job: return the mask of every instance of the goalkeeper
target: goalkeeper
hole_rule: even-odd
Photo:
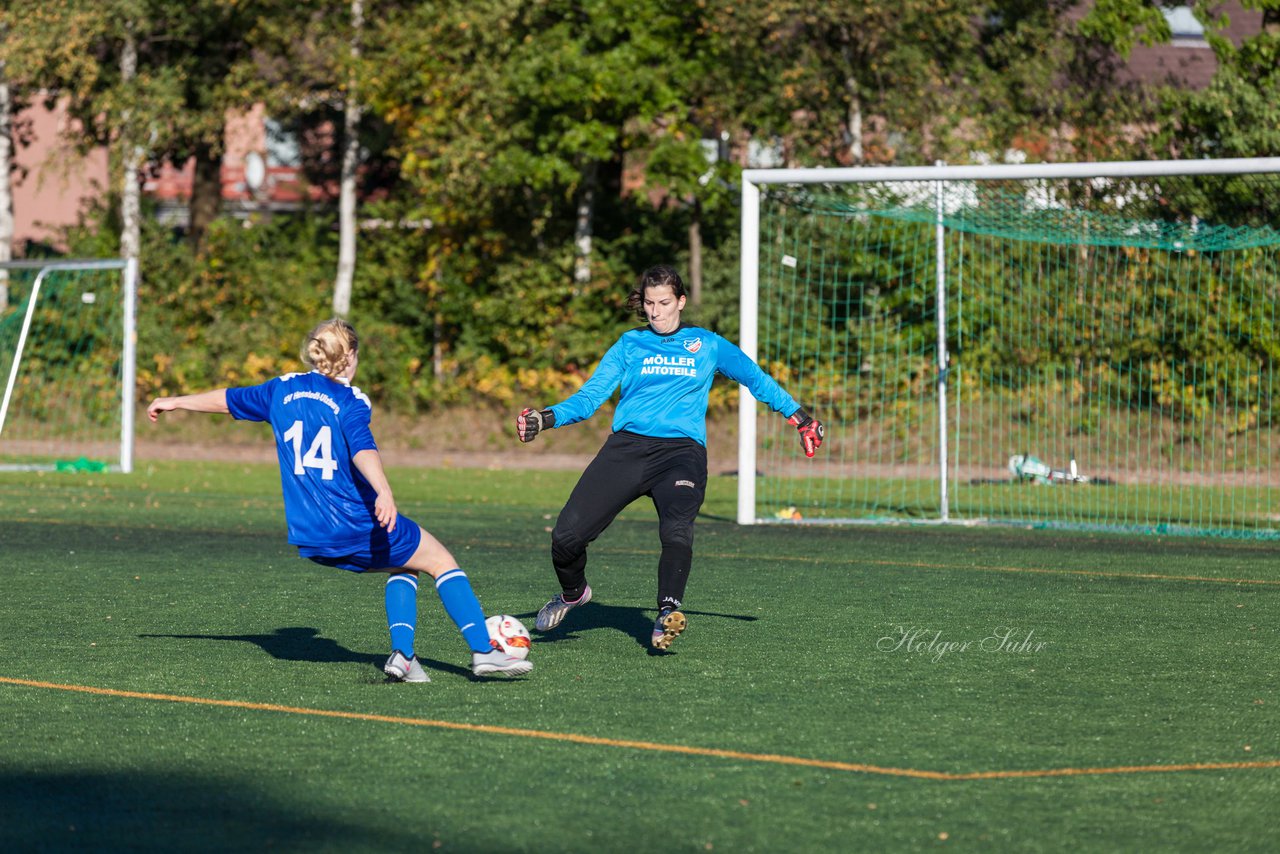
[[[546,632],[560,623],[571,609],[589,602],[593,594],[585,576],[587,549],[625,507],[642,496],[650,496],[658,513],[661,554],[658,562],[657,615],[651,638],[652,647],[665,651],[688,624],[681,607],[692,562],[693,525],[704,499],[707,478],[706,419],[709,389],[716,372],[742,384],[796,427],[806,455],[811,457],[823,441],[823,427],[737,346],[709,330],[683,324],[680,317],[687,300],[685,286],[676,270],[666,265],[646,269],[629,296],[627,306],[648,324],[625,333],[607,351],[593,375],[571,397],[546,409],[525,408],[517,417],[518,440],[531,442],[541,430],[562,427],[587,419],[622,386],[609,437],[583,473],[558,518],[552,533],[551,558],[561,589],[537,614],[536,629]]]
[[[149,405],[148,416],[154,423],[161,412],[176,410],[230,414],[237,419],[270,422],[276,439],[289,541],[298,547],[300,555],[320,564],[359,573],[388,573],[383,595],[393,651],[382,668],[394,681],[430,682],[414,651],[419,572],[431,576],[442,604],[472,650],[472,671],[477,675],[500,673],[516,675],[528,672],[533,665],[492,646],[482,610],[466,575],[443,544],[398,510],[369,426],[371,407],[368,397],[351,384],[359,362],[358,339],[354,328],[342,319],[333,319],[320,324],[306,337],[302,357],[314,370],[284,375],[259,385],[221,389],[183,396],[158,398]]]

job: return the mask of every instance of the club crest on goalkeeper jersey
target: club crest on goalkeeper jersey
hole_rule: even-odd
[[[798,403],[736,345],[704,328],[683,325],[670,335],[661,335],[648,326],[626,332],[605,354],[595,372],[575,394],[553,407],[556,428],[589,418],[621,385],[621,394],[611,429],[662,438],[687,437],[706,445],[705,418],[711,384],[717,372],[747,387],[755,398],[787,417],[800,408]]]
[[[227,389],[227,405],[235,419],[269,422],[275,435],[290,544],[299,545],[368,548],[371,529],[378,527],[372,510],[376,495],[351,461],[358,451],[377,448],[369,426],[371,407],[368,397],[357,388],[315,372],[284,375],[259,385]]]

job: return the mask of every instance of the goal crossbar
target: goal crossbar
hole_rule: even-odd
[[[1228,158],[1213,160],[1113,161],[1049,164],[940,165],[916,167],[862,167],[840,168],[748,169],[742,172],[742,185],[799,184],[981,180],[1012,180],[1062,178],[1106,178],[1202,175],[1226,175],[1271,172],[1280,172],[1280,157]]]

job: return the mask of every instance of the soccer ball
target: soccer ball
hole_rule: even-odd
[[[526,627],[515,617],[503,614],[489,617],[485,622],[492,641],[507,654],[520,659],[527,658],[531,645],[531,637]]]

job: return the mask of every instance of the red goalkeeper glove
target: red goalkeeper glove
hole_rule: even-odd
[[[555,420],[554,412],[550,409],[538,410],[530,408],[524,408],[516,418],[517,435],[520,441],[526,443],[532,441],[541,430],[548,429],[554,426]]]
[[[800,407],[793,415],[788,418],[788,422],[796,426],[806,456],[812,458],[823,441],[825,432],[822,423],[807,413],[804,409]]]

